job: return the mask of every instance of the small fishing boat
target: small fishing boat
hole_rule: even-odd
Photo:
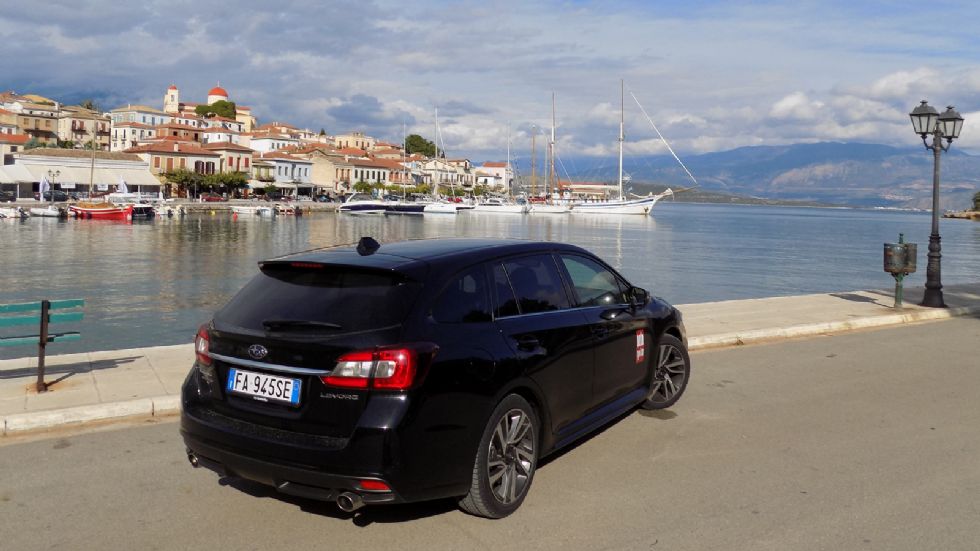
[[[134,205],[121,206],[110,203],[79,203],[74,205],[69,205],[69,210],[76,218],[83,219],[112,220],[132,220],[133,210]]]
[[[4,208],[0,209],[0,219],[9,220],[14,220],[25,219],[29,216],[27,211],[21,207],[16,207],[12,208]]]
[[[273,207],[263,206],[242,206],[236,205],[231,207],[232,212],[242,215],[261,216],[272,216],[276,213]]]
[[[41,207],[29,208],[30,216],[37,217],[67,218],[69,212],[63,207],[58,207],[53,205],[49,205],[46,207]]]

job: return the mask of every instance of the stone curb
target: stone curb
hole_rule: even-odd
[[[942,309],[917,310],[889,315],[859,318],[854,320],[797,325],[789,327],[747,331],[689,338],[689,350],[699,350],[842,332],[851,330],[907,324],[921,321],[942,320],[965,315],[980,314],[980,306],[971,306]],[[92,422],[138,416],[149,417],[176,414],[180,409],[180,395],[165,395],[156,397],[44,411],[13,414],[2,419],[3,436],[67,425],[79,425]]]
[[[774,328],[741,332],[736,332],[689,338],[688,346],[691,351],[756,343],[776,340],[843,332],[852,330],[899,325],[923,321],[933,321],[980,313],[980,306],[970,306],[941,309],[918,310],[890,315],[858,318],[854,320],[797,325],[784,328]]]
[[[93,422],[139,416],[151,417],[177,413],[179,409],[180,396],[167,396],[144,398],[118,402],[96,404],[36,412],[21,413],[9,415],[2,419],[3,436],[25,433],[25,432],[69,425],[79,425]]]

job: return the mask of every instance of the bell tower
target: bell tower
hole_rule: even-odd
[[[167,113],[177,114],[179,110],[179,90],[175,85],[171,84],[166,93],[164,100],[163,111]]]

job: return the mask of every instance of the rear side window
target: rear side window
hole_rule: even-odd
[[[627,303],[624,290],[617,277],[609,270],[600,264],[590,259],[575,255],[560,255],[561,260],[568,273],[580,306],[603,306]]]
[[[454,278],[441,293],[434,303],[432,314],[434,320],[440,323],[463,323],[486,322],[491,320],[488,291],[484,267],[480,265],[469,269]]]
[[[495,263],[492,268],[493,286],[493,290],[495,297],[495,305],[494,316],[497,318],[517,315],[520,313],[518,309],[517,300],[508,278],[501,264]]]
[[[521,314],[526,314],[544,312],[568,308],[570,305],[552,255],[534,255],[507,260],[503,262],[504,269],[516,295]]]
[[[215,317],[222,322],[244,328],[263,331],[272,327],[279,331],[335,334],[384,328],[402,323],[419,292],[418,283],[392,272],[333,266],[321,266],[313,265],[301,267],[274,264],[265,266]]]

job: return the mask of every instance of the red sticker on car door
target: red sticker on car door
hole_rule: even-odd
[[[645,359],[645,333],[642,329],[636,331],[636,363],[642,363]]]

